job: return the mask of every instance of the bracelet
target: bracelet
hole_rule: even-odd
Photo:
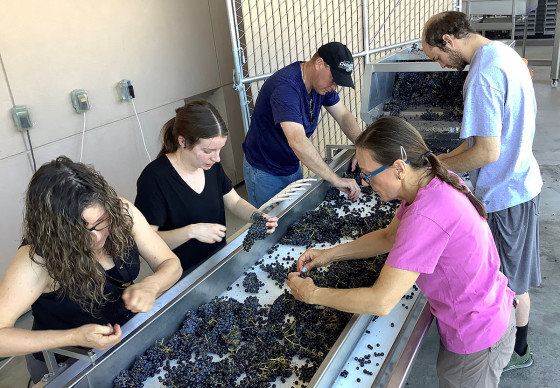
[[[263,218],[263,213],[259,212],[260,211],[256,211],[251,214],[250,218],[253,223],[257,222],[262,216]]]

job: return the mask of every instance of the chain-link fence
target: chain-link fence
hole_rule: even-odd
[[[322,44],[332,41],[339,41],[347,45],[355,59],[353,76],[356,88],[339,88],[339,95],[346,106],[355,116],[359,124],[363,126],[360,116],[363,72],[365,64],[379,59],[420,37],[423,26],[430,16],[442,11],[460,9],[461,0],[272,0],[227,0],[230,17],[230,27],[236,67],[234,71],[234,86],[239,92],[246,133],[254,103],[265,80],[273,72],[298,60],[308,60]],[[349,143],[333,118],[323,110],[317,129],[310,139],[324,158],[325,149],[328,144],[344,145]],[[304,176],[309,175],[304,166]]]

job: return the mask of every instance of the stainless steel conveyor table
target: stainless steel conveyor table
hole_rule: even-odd
[[[221,294],[266,254],[269,248],[278,242],[292,223],[317,206],[323,199],[330,185],[320,180],[294,200],[283,202],[268,213],[279,217],[279,225],[276,232],[263,240],[257,241],[249,253],[242,250],[242,242],[248,226],[243,229],[230,243],[160,297],[151,313],[137,315],[123,327],[123,342],[105,351],[96,351],[97,359],[93,365],[80,359],[51,380],[46,387],[63,387],[98,388],[111,387],[114,377],[123,369],[129,368],[136,357],[142,354],[158,340],[169,337],[178,329],[187,310],[195,308]],[[422,340],[433,319],[424,296],[418,291],[411,289],[408,294],[410,298],[402,301],[407,306],[397,305],[390,315],[372,320],[372,315],[354,315],[326,357],[308,387],[399,387],[404,385],[411,365],[420,348]],[[346,170],[353,156],[353,150],[345,150],[337,155],[329,165],[340,174]],[[356,373],[354,357],[363,357],[369,350],[373,362],[367,368],[374,373],[369,377],[360,370]],[[340,372],[345,369],[349,371],[349,378],[340,378]],[[373,352],[384,353],[379,357],[373,357]],[[367,345],[375,346],[373,350],[368,349]],[[355,382],[359,375],[361,383]]]

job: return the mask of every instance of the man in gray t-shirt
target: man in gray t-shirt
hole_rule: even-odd
[[[457,172],[468,172],[474,188],[474,193],[483,203],[488,213],[488,222],[492,230],[501,260],[503,272],[508,278],[510,288],[517,294],[518,304],[516,314],[517,335],[515,349],[511,359],[504,371],[531,366],[533,359],[527,340],[527,331],[530,309],[529,288],[540,284],[541,279],[538,246],[538,204],[542,183],[539,167],[532,151],[537,107],[530,73],[522,58],[511,48],[500,42],[494,42],[475,32],[466,14],[459,12],[443,12],[429,19],[424,29],[422,44],[425,54],[444,68],[454,68],[460,71],[470,64],[469,73],[463,88],[464,108],[461,136],[465,140],[456,150],[440,156],[450,170]]]

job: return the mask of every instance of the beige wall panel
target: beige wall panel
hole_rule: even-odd
[[[220,161],[226,174],[235,184],[236,174],[234,167],[233,151],[231,141],[231,133],[229,133],[228,117],[227,114],[224,98],[223,88],[219,88],[204,98],[215,107],[222,118],[228,130],[228,135],[226,143],[220,153]]]
[[[86,132],[83,161],[98,170],[120,195],[134,202],[136,194],[136,181],[141,171],[149,162],[143,146],[137,122],[135,116],[124,119]],[[21,225],[25,192],[32,173],[26,153],[4,159],[0,163],[0,176],[3,182],[11,182],[1,186],[0,195],[1,213],[4,221],[0,224],[0,277],[2,277],[17,249],[21,236]],[[153,159],[160,148],[159,131],[165,121],[174,116],[175,109],[183,105],[183,99],[139,115],[146,137],[146,144]],[[74,160],[79,160],[81,133],[37,148],[35,152],[38,167],[64,154]]]
[[[124,120],[109,124],[88,133],[86,137],[86,149],[84,153],[84,162],[93,165],[115,189],[117,193],[133,202],[136,195],[136,181],[144,167],[148,164],[149,160],[143,145],[141,136],[136,117],[130,117]],[[175,109],[184,105],[183,100],[138,115],[143,128],[147,147],[152,160],[156,158],[161,146],[159,135],[161,128],[165,122],[175,115]],[[75,136],[77,141],[80,136]]]
[[[137,110],[142,111],[220,86],[219,77],[208,2],[191,0],[142,0],[123,0],[119,1],[103,0],[93,2],[24,0],[16,2],[3,2],[0,18],[0,49],[16,104],[26,104],[32,108],[36,124],[35,145],[45,144],[79,132],[82,126],[81,115],[75,113],[70,103],[69,92],[77,88],[87,89],[90,94],[92,109],[87,116],[91,128],[129,116],[127,105],[117,103],[115,84],[123,78],[131,79],[135,88]]]
[[[8,156],[24,152],[26,148],[24,141],[23,133],[16,130],[16,127],[13,121],[10,110],[13,106],[11,101],[7,84],[4,76],[0,72],[0,123],[4,123],[0,127],[0,134],[1,138],[0,145],[0,160]]]
[[[224,86],[223,91],[226,111],[227,111],[228,128],[230,135],[229,137],[231,142],[235,169],[236,173],[236,178],[234,181],[234,185],[244,180],[243,173],[243,155],[242,144],[245,139],[245,134],[243,126],[243,122],[239,102],[239,94],[230,86]]]
[[[239,106],[239,95],[230,84],[218,89],[206,98],[217,108],[228,129],[228,139],[220,155],[223,168],[227,175],[232,180],[233,186],[243,181],[243,174],[242,169],[243,157],[242,144],[245,137],[241,113]]]
[[[30,106],[35,126],[30,132],[38,166],[64,153],[75,160],[79,159],[83,116],[72,109],[69,94],[72,89],[81,88],[88,90],[92,109],[85,114],[87,120],[84,162],[95,166],[122,196],[134,201],[137,176],[148,162],[131,102],[118,101],[115,86],[123,77],[132,80],[136,93],[135,103],[144,131],[147,147],[153,159],[160,148],[159,132],[163,123],[173,116],[175,108],[183,105],[183,98],[221,87],[214,38],[219,39],[222,47],[228,42],[226,26],[212,27],[209,2],[213,2],[212,7],[219,10],[222,0],[140,0],[101,1],[93,2],[23,0],[16,2],[3,1],[0,16],[0,54],[6,70],[0,77],[0,174],[3,183],[0,190],[2,222],[0,232],[0,278],[5,271],[19,244],[23,211],[23,199],[32,171],[26,138],[16,130],[9,111],[12,106],[8,84],[13,92],[15,103]],[[220,51],[228,62],[224,47]]]
[[[23,217],[24,199],[24,194],[32,174],[25,154],[21,154],[4,160],[0,164],[0,176],[2,180],[2,184],[0,190],[0,198],[2,222],[0,222],[0,279],[3,278],[4,274],[16,252],[19,246],[21,238],[21,229]]]
[[[228,18],[226,1],[222,0],[209,0],[209,4],[211,17],[212,26],[214,33],[215,48],[219,70],[220,81],[220,85],[226,85],[233,84],[233,74],[234,64]]]

